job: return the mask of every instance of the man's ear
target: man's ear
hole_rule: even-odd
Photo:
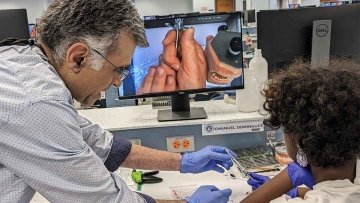
[[[86,63],[86,59],[88,58],[90,51],[89,47],[86,44],[82,43],[76,43],[72,45],[68,49],[66,57],[66,62],[69,66],[69,68],[73,70],[75,73],[80,72],[81,68]]]

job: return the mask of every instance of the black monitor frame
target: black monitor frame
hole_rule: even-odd
[[[27,13],[26,9],[10,9],[6,10],[0,10],[0,41],[1,41],[8,38],[29,39],[30,35],[28,23]]]
[[[119,100],[128,99],[133,99],[153,97],[166,96],[171,96],[172,100],[172,110],[163,111],[159,111],[159,115],[158,120],[161,121],[178,120],[199,119],[207,117],[205,111],[201,108],[190,108],[189,99],[189,94],[224,91],[229,90],[244,89],[243,76],[242,76],[242,85],[236,86],[203,88],[199,89],[181,90],[173,92],[166,92],[145,94],[139,95],[119,96]],[[234,12],[232,13],[201,13],[203,14],[196,13],[192,13],[188,15],[184,14],[178,15],[171,15],[163,17],[146,18],[150,20],[145,20],[144,23],[146,29],[165,27],[167,27],[166,24],[173,24],[175,18],[179,18],[179,15],[183,20],[184,26],[191,25],[222,22],[227,19],[234,18],[236,17],[239,21],[238,25],[233,25],[237,29],[233,31],[239,32],[239,36],[242,37],[241,28],[241,12]]]
[[[304,8],[285,10],[259,11],[257,15],[258,48],[262,49],[262,53],[268,62],[269,66],[269,74],[288,65],[296,58],[302,58],[310,60],[311,56],[312,42],[313,21],[318,20],[332,20],[331,39],[330,56],[341,57],[360,58],[360,26],[358,26],[360,19],[360,4],[348,5],[329,7]]]
[[[256,10],[254,9],[252,10],[246,10],[242,11],[242,15],[243,21],[244,26],[247,26],[249,22],[250,23],[256,23]]]

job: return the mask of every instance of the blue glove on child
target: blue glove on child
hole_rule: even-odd
[[[303,167],[298,164],[299,163],[294,162],[289,164],[288,165],[287,169],[288,171],[288,175],[291,181],[291,183],[293,187],[297,187],[304,184],[305,185],[311,189],[313,189],[313,187],[315,184],[315,182],[313,176],[311,172],[310,167]]]
[[[193,195],[185,199],[189,203],[227,203],[229,200],[229,198],[232,193],[233,192],[229,189],[220,190],[214,186],[209,185],[203,186],[202,186],[197,189]]]
[[[198,151],[190,153],[185,153],[182,157],[180,169],[180,173],[199,173],[212,170],[222,173],[224,172],[224,169],[217,165],[220,165],[229,170],[233,163],[231,157],[226,151],[228,149],[224,147],[214,146],[208,146]],[[230,150],[229,151],[235,158],[236,154]]]
[[[298,192],[297,187],[296,187],[292,189],[286,194],[289,196],[293,198],[297,197],[298,196]]]
[[[270,180],[271,179],[267,176],[260,175],[255,173],[250,173],[249,175],[250,177],[247,182],[252,188],[252,190],[255,190],[262,185]],[[286,194],[290,196],[293,197],[291,198],[297,197],[297,188],[295,187]]]
[[[252,187],[252,190],[255,190],[262,185],[270,180],[271,179],[267,176],[260,175],[255,173],[249,173],[249,177],[250,176],[248,180],[247,179],[247,183]]]

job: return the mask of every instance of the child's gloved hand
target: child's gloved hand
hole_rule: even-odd
[[[289,163],[287,168],[288,172],[288,175],[291,181],[291,183],[293,187],[297,187],[304,184],[305,185],[311,189],[312,189],[315,184],[313,176],[311,172],[310,167],[303,167],[298,164],[299,163],[294,162],[290,164]]]
[[[260,175],[255,173],[250,173],[249,175],[250,177],[247,182],[252,188],[252,190],[256,190],[256,189],[270,180],[271,179],[267,176]],[[292,198],[297,197],[298,193],[298,191],[296,187],[292,189],[286,194],[288,195],[292,197]]]
[[[262,185],[270,180],[271,179],[267,176],[260,175],[255,173],[249,173],[249,178],[247,182],[252,188],[252,190],[255,190]]]
[[[298,192],[297,187],[296,187],[292,189],[286,194],[289,196],[293,198],[297,197],[298,196]]]

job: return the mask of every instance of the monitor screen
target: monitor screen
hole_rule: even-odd
[[[28,22],[27,14],[26,9],[11,9],[7,10],[0,10],[0,25],[1,29],[0,34],[0,41],[9,38],[29,39],[30,37]]]
[[[148,18],[144,22],[146,30],[146,36],[150,46],[145,48],[137,47],[135,51],[130,69],[131,77],[127,78],[119,89],[119,98],[122,99],[159,96],[183,93],[192,93],[209,92],[239,89],[243,88],[243,76],[242,74],[230,80],[226,83],[219,81],[209,80],[210,75],[207,71],[207,80],[205,81],[206,85],[202,88],[176,89],[176,91],[167,91],[147,93],[145,94],[139,93],[140,92],[141,85],[149,72],[149,67],[157,67],[159,63],[159,58],[163,51],[163,46],[162,42],[169,30],[174,29],[168,26],[174,24],[175,20],[181,18],[183,22],[184,27],[193,27],[195,30],[195,39],[202,48],[205,49],[206,43],[206,37],[210,35],[216,36],[220,29],[225,28],[230,33],[238,35],[241,39],[241,14],[237,12],[235,13],[203,14],[196,13],[196,15],[190,14],[191,15],[182,14],[180,18],[179,15],[170,15],[163,18]],[[241,68],[242,70],[242,53],[241,56]],[[224,45],[225,47],[230,45]]]
[[[337,57],[348,57],[359,58],[360,56],[360,5],[356,4],[352,5],[348,5],[331,7],[304,8],[288,10],[284,10],[262,11],[257,14],[258,45],[269,64],[269,73],[270,73],[287,65],[295,59],[300,57],[310,60],[311,56],[312,43],[313,21],[318,20],[332,20],[331,30],[330,55]]]
[[[145,26],[145,32],[150,46],[145,48],[137,47],[135,51],[130,69],[130,75],[119,89],[119,99],[123,99],[171,95],[172,110],[159,111],[158,118],[159,121],[198,119],[207,117],[205,111],[201,108],[190,108],[189,99],[188,95],[193,93],[212,92],[239,89],[244,89],[242,48],[241,19],[241,12],[235,12],[233,13],[210,13],[203,14],[195,13],[174,15],[162,16],[146,17],[144,22]],[[163,41],[166,35],[169,31],[175,29],[171,26],[180,22],[185,27],[191,27],[195,29],[194,38],[204,51],[207,36],[215,36],[211,44],[221,62],[226,61],[226,66],[219,66],[213,67],[207,66],[205,71],[199,71],[203,74],[201,82],[201,87],[197,86],[182,87],[179,85],[171,91],[142,92],[142,85],[148,75],[154,72],[152,67],[157,68],[159,64],[159,59],[163,51]],[[190,72],[181,67],[176,71],[176,84],[180,83],[182,79],[179,75],[179,71]],[[237,52],[232,52],[231,47],[236,47]],[[194,83],[193,79],[189,79],[186,83]]]

